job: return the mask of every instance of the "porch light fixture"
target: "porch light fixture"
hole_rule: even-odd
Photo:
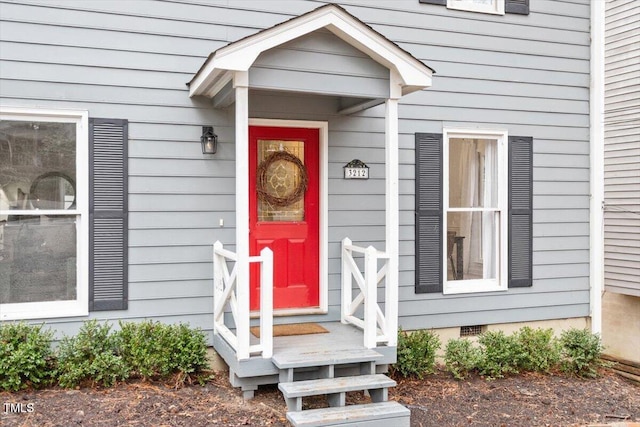
[[[202,145],[202,154],[215,154],[217,151],[217,146],[218,136],[214,132],[214,128],[210,126],[203,126],[202,129],[201,143]]]

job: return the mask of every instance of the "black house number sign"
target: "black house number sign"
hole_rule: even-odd
[[[363,162],[358,159],[354,159],[348,163],[344,166],[344,179],[369,179],[369,167]]]

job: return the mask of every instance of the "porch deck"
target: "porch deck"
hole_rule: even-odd
[[[330,352],[354,353],[368,350],[364,345],[364,331],[352,325],[337,322],[318,323],[330,332],[329,333],[273,337],[273,357],[265,358],[260,355],[250,357],[249,359],[239,360],[233,348],[219,335],[214,335],[214,349],[225,361],[229,367],[231,383],[236,387],[241,387],[244,392],[255,390],[258,385],[271,384],[277,384],[280,379],[280,369],[275,365],[274,360],[283,360],[304,354],[310,357],[315,353],[320,354]],[[377,372],[385,372],[389,364],[396,363],[396,347],[381,345],[370,350],[372,350],[383,356],[375,362]],[[251,344],[257,344],[259,339],[251,334]],[[337,375],[341,375],[338,369]]]

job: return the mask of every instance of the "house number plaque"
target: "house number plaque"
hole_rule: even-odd
[[[354,159],[348,163],[344,166],[344,179],[369,179],[369,167],[363,162],[358,159]]]

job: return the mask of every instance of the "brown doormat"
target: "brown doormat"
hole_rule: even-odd
[[[313,334],[326,333],[330,332],[317,323],[297,323],[299,324],[273,325],[273,337],[284,336],[302,335]],[[256,326],[250,328],[252,334],[259,338],[260,336],[260,327]]]

